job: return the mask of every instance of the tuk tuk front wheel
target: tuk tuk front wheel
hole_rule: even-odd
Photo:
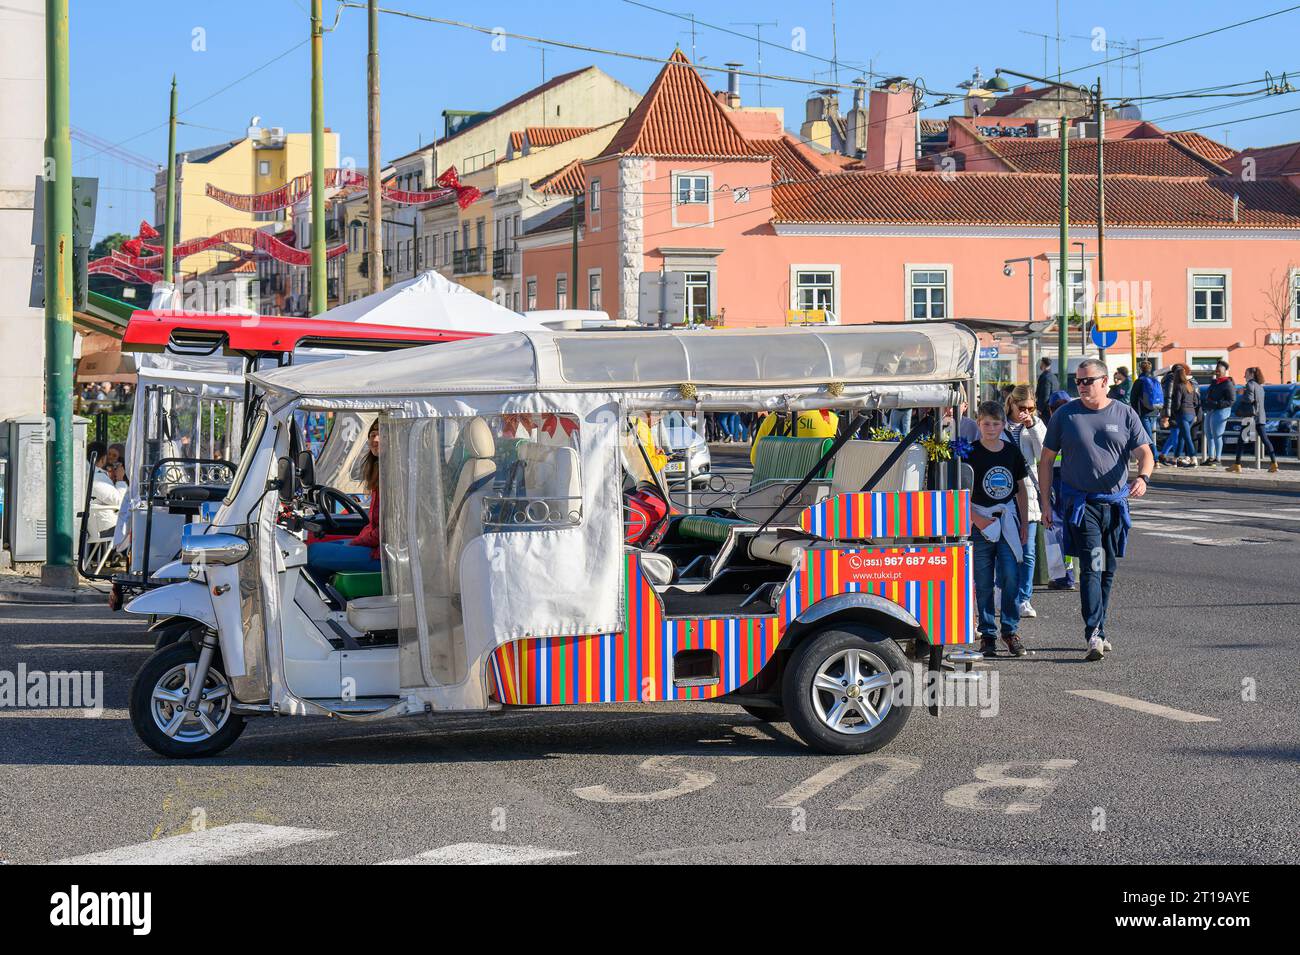
[[[200,651],[187,639],[162,647],[150,656],[134,679],[130,692],[129,711],[133,726],[142,741],[160,755],[172,758],[192,758],[210,756],[222,751],[237,739],[244,729],[245,718],[232,712],[233,698],[229,682],[220,668],[220,660],[214,658],[207,672],[197,715],[184,710],[185,698],[195,673]]]
[[[870,753],[884,746],[896,737],[910,717],[909,702],[894,691],[898,674],[906,674],[909,669],[905,655],[894,640],[865,628],[846,626],[826,629],[811,636],[797,648],[786,669],[783,687],[784,706],[793,729],[809,747],[834,755]]]

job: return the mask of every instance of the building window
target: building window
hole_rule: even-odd
[[[677,185],[676,200],[678,205],[695,204],[708,204],[710,191],[708,175],[682,175],[677,178]]]
[[[685,277],[685,316],[687,321],[697,321],[707,319],[711,314],[711,276],[709,272],[686,272]]]
[[[529,277],[526,283],[526,310],[532,311],[537,309],[537,305],[538,281],[536,277]]]
[[[269,176],[271,171],[269,160],[260,160],[258,163],[258,174],[262,176]]]
[[[476,248],[481,249],[485,247],[485,218],[480,217],[476,221],[475,225],[476,241]]]
[[[593,179],[590,184],[589,189],[589,208],[591,212],[599,212],[601,207],[600,202],[601,198],[600,193],[600,179]]]
[[[561,274],[556,277],[556,309],[568,309],[567,281],[567,275]]]
[[[602,307],[602,292],[601,283],[602,277],[600,269],[594,269],[589,271],[588,278],[588,308],[592,310],[600,310]]]
[[[1228,304],[1228,274],[1224,272],[1200,272],[1191,274],[1190,305],[1191,312],[1190,323],[1200,325],[1226,325],[1229,319]]]
[[[796,302],[799,310],[819,310],[834,311],[834,273],[829,271],[797,271],[796,276]]]
[[[909,267],[909,315],[912,320],[934,320],[949,318],[950,306],[950,297],[948,284],[949,272],[947,268]]]
[[[1291,319],[1293,324],[1300,324],[1300,269],[1292,270],[1291,281]]]
[[[446,266],[451,264],[453,249],[453,239],[454,233],[446,230],[443,234],[442,255],[442,264]]]

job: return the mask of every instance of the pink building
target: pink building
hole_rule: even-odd
[[[524,279],[535,292],[530,308],[597,307],[617,318],[636,319],[641,271],[685,272],[688,318],[742,326],[783,324],[791,310],[820,309],[840,323],[891,322],[954,318],[1022,323],[1054,315],[1059,278],[1059,140],[1052,120],[953,117],[945,150],[918,161],[912,91],[907,87],[871,91],[866,150],[860,159],[820,152],[784,131],[777,111],[740,108],[735,94],[713,93],[678,50],[601,157],[580,164],[587,191],[579,211],[578,276],[572,272],[572,217],[563,215],[522,239]],[[1165,133],[1148,123],[1116,120],[1107,124],[1104,301],[1128,304],[1138,316],[1138,350],[1165,366],[1180,360],[1204,367],[1225,356],[1236,372],[1260,364],[1274,381],[1300,374],[1300,151],[1295,145],[1239,154],[1194,133]],[[1070,239],[1069,282],[1076,309],[1090,315],[1097,282],[1095,143],[1071,137]],[[1026,379],[1026,354],[1000,335],[998,377]],[[1112,366],[1134,361],[1127,335],[1108,351]],[[1035,289],[1029,286],[1026,262],[1005,264],[1012,259],[1033,259]],[[1075,330],[1073,353],[1083,351]]]

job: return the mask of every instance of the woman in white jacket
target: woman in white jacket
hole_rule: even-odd
[[[1037,529],[1042,516],[1038,499],[1037,468],[1044,444],[1046,425],[1037,414],[1035,391],[1028,385],[1020,383],[1006,397],[1007,426],[1003,438],[1020,450],[1029,467],[1029,532],[1020,569],[1018,601],[1021,619],[1036,617],[1036,612],[1031,603],[1036,555]]]

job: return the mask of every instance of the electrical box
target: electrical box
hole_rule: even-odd
[[[43,562],[46,557],[46,422],[42,415],[30,415],[5,421],[9,452],[4,499],[4,518],[8,545],[13,562]],[[73,463],[74,489],[70,508],[74,550],[77,531],[75,516],[84,503],[87,474],[86,455],[87,418],[73,417]]]

